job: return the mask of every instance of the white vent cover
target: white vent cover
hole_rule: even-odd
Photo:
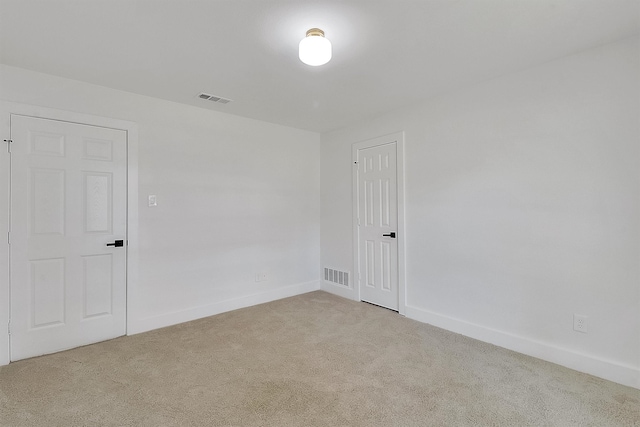
[[[224,98],[212,95],[205,93],[200,93],[198,96],[199,98],[222,104],[226,104],[230,102],[232,101],[229,99]]]
[[[330,282],[348,287],[349,287],[349,272],[341,271],[324,267],[324,280]]]

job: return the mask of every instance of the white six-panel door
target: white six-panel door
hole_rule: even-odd
[[[357,181],[358,275],[361,300],[395,310],[399,309],[398,274],[398,241],[397,236],[398,228],[396,150],[396,141],[357,150]]]
[[[10,266],[11,317],[10,332],[11,360],[17,360],[101,341],[124,335],[126,331],[126,260],[127,140],[126,131],[17,115],[11,115],[11,219]],[[123,247],[106,246],[117,239],[126,241]]]

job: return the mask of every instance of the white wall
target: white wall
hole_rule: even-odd
[[[405,131],[407,316],[587,372],[640,388],[640,88],[639,39],[633,38],[557,60],[535,68],[493,80],[440,97],[418,107],[402,110],[322,136],[321,202],[322,210],[322,265],[353,271],[351,220],[351,143],[399,131]],[[588,315],[588,334],[573,331],[573,313]],[[322,283],[323,289],[345,295],[334,284]]]
[[[139,254],[138,279],[129,320],[129,334],[316,289],[319,285],[319,138],[318,134],[169,102],[0,65],[0,100],[9,101],[137,122],[139,134],[138,172],[139,186]],[[0,244],[0,320],[7,318],[6,289],[6,249]],[[4,186],[0,186],[0,222],[6,224],[7,199]],[[0,328],[0,364],[6,354],[4,328]],[[146,198],[150,194],[157,194],[158,208],[148,208]],[[268,272],[270,279],[266,282],[255,283],[256,272]],[[7,155],[1,154],[0,159],[4,175]],[[2,110],[2,122],[8,124],[8,113]]]

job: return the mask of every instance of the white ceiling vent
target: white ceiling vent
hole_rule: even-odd
[[[224,98],[212,95],[206,93],[202,93],[198,95],[199,98],[222,104],[226,104],[232,101],[229,99]]]

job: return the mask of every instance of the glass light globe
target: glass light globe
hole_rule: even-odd
[[[324,31],[317,29],[310,29],[307,33],[306,37],[300,41],[299,48],[299,57],[302,62],[308,65],[317,66],[328,63],[332,56],[332,47],[330,41],[324,37]]]

